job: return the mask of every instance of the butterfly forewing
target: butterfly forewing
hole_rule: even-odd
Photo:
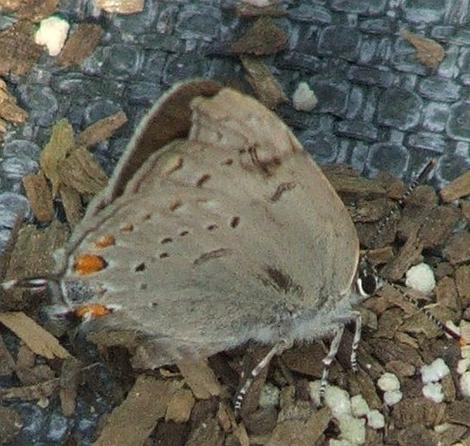
[[[224,89],[212,99],[198,98],[193,104],[194,122],[188,139],[177,140],[150,156],[128,183],[123,194],[82,224],[82,234],[76,237],[80,242],[71,250],[65,282],[78,280],[101,293],[94,299],[107,305],[118,305],[123,309],[106,318],[108,326],[141,332],[165,351],[151,359],[154,366],[176,361],[187,355],[209,355],[252,339],[272,343],[283,337],[305,337],[304,333],[295,329],[295,320],[326,317],[332,310],[328,308],[349,290],[357,264],[359,250],[356,232],[344,206],[322,173],[285,125],[273,114],[255,101],[230,89]],[[88,252],[103,257],[107,266],[94,274],[80,276],[74,271],[73,259]],[[111,236],[116,242],[109,246],[97,247],[96,241]],[[310,337],[322,334],[313,332]]]

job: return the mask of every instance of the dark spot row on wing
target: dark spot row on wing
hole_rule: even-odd
[[[232,250],[224,248],[220,248],[215,250],[204,253],[196,259],[193,261],[193,265],[197,266],[214,259],[229,255],[232,253]]]
[[[273,195],[272,195],[270,199],[273,203],[274,202],[278,201],[284,193],[293,189],[297,186],[295,182],[287,182],[285,183],[281,183],[277,188]]]
[[[277,268],[269,266],[264,269],[268,276],[259,276],[260,281],[266,286],[275,288],[276,290],[281,291],[287,293],[296,293],[300,295],[303,294],[303,290],[301,286],[295,283],[290,275],[283,271]]]
[[[229,226],[234,229],[239,226],[240,222],[240,216],[233,216],[229,221]],[[164,237],[159,243],[163,245],[172,243],[175,240],[171,237]],[[211,223],[206,226],[206,230],[210,231],[210,232],[214,231],[218,229],[218,225],[214,223]],[[168,252],[164,252],[158,255],[160,259],[164,259],[170,257],[170,255]],[[189,234],[189,230],[183,230],[179,232],[179,237],[183,237]],[[200,258],[195,260],[193,263],[198,264],[199,259],[204,257],[204,253]],[[208,258],[214,258],[213,256]],[[201,261],[205,261],[204,259]]]

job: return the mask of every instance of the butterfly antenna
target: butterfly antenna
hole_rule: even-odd
[[[0,287],[5,291],[15,288],[40,289],[46,288],[51,282],[58,282],[59,278],[53,275],[46,276],[28,277],[25,278],[8,280],[0,283]]]
[[[428,161],[416,178],[411,181],[406,190],[397,202],[395,202],[389,212],[379,223],[377,227],[376,232],[371,242],[372,247],[377,241],[377,240],[392,217],[396,214],[397,210],[403,207],[406,201],[416,188],[421,184],[425,182],[430,173],[435,167],[437,163],[436,159],[431,159],[433,160]]]
[[[417,300],[407,292],[401,289],[396,285],[389,282],[386,283],[397,291],[410,303],[417,309],[423,313],[424,313],[427,318],[446,334],[458,341],[462,341],[461,335],[454,330],[449,327],[440,320],[433,315],[427,308],[421,306]]]

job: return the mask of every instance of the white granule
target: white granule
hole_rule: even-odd
[[[38,29],[35,35],[35,42],[39,45],[46,45],[49,55],[56,56],[60,53],[67,37],[70,26],[67,21],[57,16],[51,16],[41,21]]]
[[[351,415],[351,404],[349,394],[344,390],[336,386],[327,386],[325,393],[325,404],[331,409],[333,416],[337,418],[342,415]]]
[[[462,393],[465,397],[470,397],[470,371],[466,371],[468,372],[463,373],[459,380],[460,388],[460,389]]]
[[[367,425],[374,429],[379,429],[384,428],[385,424],[385,419],[382,413],[381,413],[376,409],[372,410],[367,413]]]
[[[424,384],[422,391],[424,396],[429,399],[437,403],[441,403],[444,399],[444,395],[441,384],[439,383],[433,383],[431,382],[425,385]]]
[[[464,374],[470,367],[470,358],[468,357],[458,361],[457,366],[457,373],[460,375]]]
[[[368,404],[362,395],[356,395],[351,398],[351,407],[353,415],[357,417],[361,417],[366,415],[370,410]]]
[[[401,401],[403,395],[401,391],[399,390],[394,390],[390,391],[386,391],[384,394],[384,401],[387,406],[392,406],[396,404],[400,401]]]
[[[430,364],[421,367],[422,382],[425,384],[439,381],[441,379],[450,373],[450,371],[448,367],[442,358],[438,358]]]
[[[318,100],[313,91],[306,82],[299,82],[298,86],[293,95],[292,99],[294,108],[299,111],[310,111],[318,104]]]
[[[396,375],[392,373],[388,372],[386,372],[378,379],[377,384],[380,389],[385,392],[388,391],[400,390],[400,383]]]
[[[406,273],[406,280],[405,282],[408,287],[415,289],[425,294],[429,294],[434,288],[436,284],[434,274],[432,268],[428,265],[424,263],[421,263],[410,268]]]
[[[338,419],[340,433],[340,437],[345,440],[349,441],[355,445],[360,445],[364,444],[366,439],[366,435],[365,420],[363,419],[356,418],[351,415],[341,415]]]

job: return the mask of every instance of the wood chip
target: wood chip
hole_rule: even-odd
[[[305,420],[289,419],[278,423],[274,430],[270,439],[267,444],[267,446],[283,446],[287,445],[306,446],[310,446],[316,443],[327,427],[332,418],[331,412],[329,408],[325,407],[318,411],[314,412],[309,419]]]
[[[453,278],[449,277],[444,277],[438,282],[434,291],[436,296],[436,301],[442,306],[456,311],[460,310],[460,305],[458,293],[457,289],[456,284]]]
[[[444,420],[446,409],[446,404],[442,403],[435,403],[430,400],[423,397],[417,398],[408,398],[401,401],[393,407],[393,418],[398,428],[403,428],[417,423],[427,427],[433,427],[434,425],[439,424]]]
[[[53,370],[49,366],[45,364],[39,364],[29,368],[25,368],[23,369],[17,368],[16,375],[22,384],[26,386],[39,384],[49,380],[55,378],[55,374]]]
[[[127,14],[133,14],[138,13],[143,11],[144,7],[144,0],[95,0],[96,7],[105,11],[109,13],[114,13],[126,15]]]
[[[422,242],[425,249],[434,248],[443,245],[451,234],[460,218],[460,212],[458,208],[451,206],[439,206],[429,212],[426,219],[423,223],[419,233],[419,237]]]
[[[70,357],[63,362],[60,378],[60,391],[59,393],[63,415],[68,417],[73,415],[75,412],[77,391],[80,380],[81,369],[82,365],[77,359]]]
[[[4,120],[13,124],[20,124],[25,122],[28,117],[28,113],[17,105],[17,101],[15,97],[8,92],[7,86],[5,82],[0,77],[0,118]],[[5,128],[3,132],[7,129]]]
[[[453,265],[459,264],[470,261],[470,233],[466,232],[456,233],[450,238],[449,242],[442,252],[447,260]]]
[[[53,14],[57,9],[59,0],[2,0],[0,9],[4,9],[10,12],[15,12],[17,17],[30,20],[31,21],[36,22]]]
[[[8,126],[7,122],[1,118],[0,119],[0,141],[3,141],[4,135],[6,133]]]
[[[394,257],[393,247],[387,246],[386,247],[369,250],[366,255],[373,265],[379,265],[387,263]]]
[[[467,171],[459,177],[454,180],[442,189],[440,193],[441,197],[444,202],[451,202],[462,197],[470,196],[470,171]]]
[[[281,4],[276,2],[272,4],[265,6],[259,7],[243,1],[237,4],[236,8],[236,12],[237,16],[242,17],[257,17],[261,16],[280,17],[286,16],[288,14]]]
[[[220,395],[222,391],[220,384],[206,361],[194,361],[190,362],[179,362],[177,365],[186,382],[193,392],[197,399],[208,399],[214,396]]]
[[[267,65],[258,58],[247,56],[241,56],[241,61],[247,73],[246,78],[252,87],[259,100],[267,107],[271,109],[276,108],[279,104],[289,101],[278,81],[275,79]]]
[[[375,384],[371,377],[367,374],[361,370],[357,373],[352,373],[348,374],[348,380],[352,395],[361,394],[367,402],[371,409],[376,409],[381,410],[383,406],[383,403],[377,392]]]
[[[63,119],[57,122],[56,122],[52,129],[52,133],[49,141],[41,153],[40,160],[40,164],[43,171],[47,178],[51,181],[52,187],[52,194],[54,198],[59,190],[60,180],[58,169],[61,162],[65,160],[67,155],[74,145],[74,134],[72,126],[67,119]]]
[[[72,229],[82,220],[84,214],[84,210],[80,196],[80,194],[74,189],[64,184],[61,184],[59,192],[64,209],[67,221]]]
[[[413,424],[406,429],[398,432],[397,439],[399,446],[415,446],[419,444],[430,446],[439,446],[434,439],[434,434],[430,429],[426,429],[425,427],[418,424]]]
[[[10,13],[15,12],[24,4],[26,0],[3,0],[0,2],[1,6],[2,12],[8,12]]]
[[[436,70],[445,56],[445,50],[440,44],[433,40],[410,32],[406,30],[401,30],[400,35],[412,45],[416,48],[416,57],[421,63]]]
[[[470,223],[470,201],[466,200],[468,201],[462,201],[461,206],[461,208],[463,216],[466,220],[466,221]]]
[[[108,139],[122,126],[128,121],[126,114],[122,110],[112,115],[102,119],[89,126],[78,135],[78,145],[86,147],[90,147],[95,145],[98,143]]]
[[[18,351],[16,365],[17,368],[32,368],[34,365],[36,360],[36,356],[34,352],[26,345],[22,344],[19,349]]]
[[[1,336],[0,337],[0,377],[8,376],[11,375],[15,368],[15,363]]]
[[[215,418],[210,418],[205,420],[193,429],[185,446],[222,446],[224,442],[224,434]]]
[[[25,176],[22,180],[26,195],[31,205],[32,211],[37,220],[41,223],[51,222],[54,217],[54,211],[52,195],[45,176],[41,170],[38,173]]]
[[[414,237],[423,224],[424,222],[424,226],[431,224],[431,222],[426,222],[425,220],[437,206],[438,198],[434,189],[429,186],[418,186],[406,202],[398,227],[398,235],[401,240],[406,240],[410,237]]]
[[[0,440],[2,444],[13,444],[13,440],[15,436],[19,433],[24,424],[21,416],[13,408],[1,407],[0,405],[0,426],[1,440]]]
[[[458,268],[455,273],[455,280],[457,289],[459,296],[460,301],[464,309],[465,308],[470,307],[470,265],[463,265]]]
[[[64,184],[71,187],[83,195],[90,196],[94,196],[106,186],[108,178],[106,174],[86,148],[79,148],[73,150],[69,156],[65,160],[61,161],[58,170],[60,181]]]
[[[35,353],[48,359],[58,358],[63,359],[70,357],[70,353],[62,347],[57,339],[39,325],[32,319],[27,316],[22,312],[5,312],[0,314],[0,322],[13,332]]]
[[[467,398],[466,400],[456,401],[452,402],[449,406],[447,412],[446,421],[452,423],[461,424],[470,427],[470,402]]]
[[[255,22],[252,27],[248,29],[246,33],[232,45],[231,49],[234,54],[249,54],[258,56],[274,54],[286,48],[288,40],[288,36],[282,29],[275,25],[272,19],[268,17],[262,17]]]
[[[94,446],[127,446],[131,445],[136,446],[143,445],[149,436],[153,431],[158,421],[165,416],[167,408],[172,396],[176,389],[175,384],[171,381],[163,381],[150,376],[140,375],[132,388],[129,392],[125,401],[110,414],[98,439],[95,441]]]
[[[34,36],[35,30],[32,21],[21,20],[5,30],[0,32],[0,75],[7,74],[14,74],[21,76],[27,73],[36,63],[43,51],[43,48],[34,42]]]
[[[165,417],[165,422],[172,421],[179,423],[183,423],[189,420],[191,413],[193,407],[195,403],[194,397],[191,391],[187,389],[180,389],[173,394],[171,399],[168,405],[167,411]]]
[[[382,269],[381,273],[383,277],[392,281],[397,281],[402,278],[406,271],[413,265],[419,261],[423,247],[423,242],[417,239],[417,236],[415,232],[414,236],[410,236],[395,258]]]
[[[346,172],[343,172],[330,166],[324,166],[322,170],[336,191],[346,202],[358,200],[360,198],[371,199],[373,198],[384,197],[386,193],[385,189],[379,184],[377,182],[361,177],[350,175]]]
[[[5,280],[16,279],[26,277],[45,275],[52,273],[55,267],[52,255],[55,250],[63,245],[68,236],[67,226],[55,220],[46,229],[39,229],[34,225],[27,225],[22,227],[18,233],[16,243],[12,251],[5,276]],[[1,307],[5,309],[22,309],[31,304],[28,299],[30,295],[29,291],[24,289],[15,288],[8,291],[5,298],[1,303]],[[38,291],[35,291],[36,301]]]
[[[99,25],[88,23],[80,23],[74,32],[68,37],[62,50],[57,58],[57,63],[62,66],[67,67],[74,65],[80,65],[87,57],[91,55],[99,43],[103,34],[103,30]]]
[[[41,400],[50,396],[58,389],[59,385],[59,378],[55,378],[44,382],[30,386],[16,387],[4,388],[0,388],[0,401],[21,400],[26,401]]]

